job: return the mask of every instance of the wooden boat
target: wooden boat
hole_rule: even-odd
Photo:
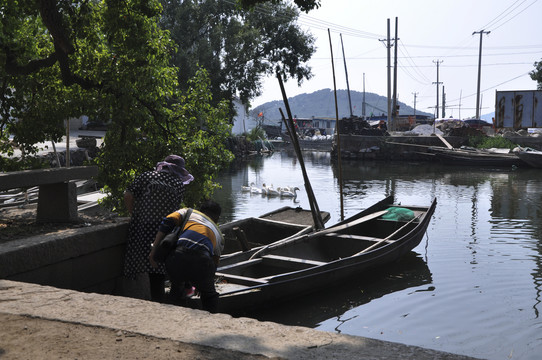
[[[530,166],[536,168],[542,168],[542,151],[535,150],[531,149],[522,149],[515,154],[524,162]]]
[[[313,221],[311,211],[297,207],[293,207],[285,206],[257,217],[251,217],[227,223],[219,226],[225,238],[225,248],[222,254],[228,254],[260,247],[286,238],[304,234],[313,231]],[[330,219],[330,212],[320,211],[324,223]]]
[[[359,307],[389,294],[425,285],[429,286],[432,282],[432,274],[422,255],[412,251],[396,261],[380,269],[371,270],[371,276],[355,277],[348,281],[348,286],[337,286],[330,288],[326,291],[319,291],[317,297],[306,296],[300,301],[289,301],[270,307],[239,311],[234,315],[249,317],[262,321],[272,319],[276,322],[288,325],[294,325],[315,328],[324,321],[331,318],[340,318],[344,313],[345,309]],[[296,321],[291,320],[288,314],[295,314]]]
[[[428,148],[431,154],[433,154],[436,159],[443,163],[451,165],[472,166],[485,166],[504,167],[519,166],[523,164],[522,160],[518,158],[515,154],[509,153],[491,152],[482,150],[457,148],[450,149],[437,147]]]
[[[409,252],[418,245],[424,235],[436,206],[436,199],[428,206],[415,206],[393,205],[392,195],[348,219],[326,229],[285,239],[260,248],[234,254],[222,258],[217,271],[217,290],[220,296],[219,305],[221,312],[232,313],[250,307],[259,307],[268,304],[275,304],[285,299],[320,290],[323,288],[343,282],[354,276],[366,276],[368,269],[382,266],[394,261]],[[399,208],[413,215],[407,220],[388,220],[384,215],[394,213]],[[196,298],[191,298],[189,306],[196,306]]]

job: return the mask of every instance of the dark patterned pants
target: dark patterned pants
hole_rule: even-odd
[[[216,271],[216,266],[210,254],[198,251],[190,250],[178,246],[175,251],[166,259],[166,269],[171,280],[174,283],[180,284],[184,282],[191,282],[193,286],[197,289],[200,294],[203,309],[212,313],[216,313],[218,309],[218,293],[216,292],[214,280]]]

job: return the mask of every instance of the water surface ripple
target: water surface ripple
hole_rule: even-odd
[[[438,201],[437,208],[423,240],[413,252],[395,264],[364,274],[358,279],[303,298],[291,299],[284,305],[251,315],[262,320],[270,320],[286,324],[307,326],[321,330],[369,337],[489,359],[539,359],[542,352],[542,294],[542,169],[491,169],[444,166],[424,163],[396,163],[343,161],[341,178],[343,183],[343,211],[345,217],[365,208],[393,192],[400,203],[428,205],[434,196]],[[271,156],[259,157],[241,163],[220,175],[219,183],[224,187],[215,195],[224,207],[223,222],[257,215],[288,205],[310,209],[299,164],[293,153],[279,152]],[[330,225],[340,220],[339,174],[328,153],[306,152],[304,156],[308,175],[320,209],[331,212]],[[290,199],[268,198],[241,192],[241,186],[253,182],[257,185],[297,186],[301,189],[295,203]]]

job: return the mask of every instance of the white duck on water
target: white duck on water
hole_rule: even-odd
[[[255,183],[251,183],[251,191],[250,189],[251,194],[260,194],[264,193],[262,189],[262,188],[257,187],[253,184]]]
[[[297,187],[292,187],[294,188],[289,187],[285,187],[283,188],[279,188],[280,190],[280,196],[283,197],[289,197],[296,198],[297,196],[297,191],[299,191],[299,188]]]
[[[251,187],[255,184],[253,182],[248,186],[241,186],[241,191],[244,192],[249,192],[251,191]]]
[[[267,196],[270,197],[275,197],[280,195],[279,189],[281,188],[275,189],[273,188],[273,184],[270,185],[272,186],[267,187]]]

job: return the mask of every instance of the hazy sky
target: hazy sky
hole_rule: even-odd
[[[328,29],[331,33],[337,89],[347,89],[344,63],[341,45],[341,33],[344,47],[350,90],[363,91],[363,74],[365,74],[365,91],[387,96],[387,19],[390,19],[390,37],[395,38],[395,18],[398,18],[398,47],[397,92],[399,100],[413,107],[416,93],[416,109],[434,113],[437,100],[437,62],[439,62],[439,118],[442,113],[442,86],[446,95],[446,117],[470,117],[476,115],[476,101],[480,37],[479,31],[491,32],[482,37],[481,104],[481,115],[494,111],[496,90],[536,90],[536,82],[527,74],[534,69],[533,62],[542,60],[542,1],[536,0],[322,0],[320,8],[300,16],[298,24],[316,38],[317,51],[310,62],[314,77],[298,87],[295,81],[291,80],[284,85],[288,97],[334,87]],[[253,101],[254,107],[268,101],[282,100],[278,81],[274,76],[264,81],[264,94]],[[361,115],[361,104],[353,104],[355,115]],[[393,86],[393,61],[394,50],[392,45],[391,49],[392,81]]]

